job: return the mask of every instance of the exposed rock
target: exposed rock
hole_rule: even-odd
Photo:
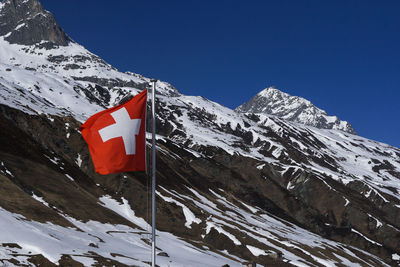
[[[158,256],[169,257],[169,255],[165,252],[161,252],[157,254]]]
[[[3,0],[0,6],[0,36],[5,36],[5,39],[11,43],[26,45],[32,45],[41,43],[42,41],[46,41],[51,44],[46,46],[48,48],[54,48],[54,45],[59,46],[66,46],[71,40],[60,27],[51,13],[45,10],[38,0]]]

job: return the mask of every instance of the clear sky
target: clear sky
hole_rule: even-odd
[[[117,68],[122,71],[131,71],[170,82],[183,94],[200,95],[234,109],[264,88],[272,85],[287,93],[304,97],[331,115],[337,115],[340,119],[349,121],[360,135],[400,147],[400,1],[337,0],[333,1],[309,0],[242,1],[204,0],[111,0],[71,0],[65,1],[41,0],[42,4],[55,15],[59,23],[73,39]]]

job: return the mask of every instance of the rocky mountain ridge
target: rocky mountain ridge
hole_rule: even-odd
[[[273,87],[269,87],[256,94],[252,99],[236,108],[235,110],[239,112],[259,114],[260,115],[272,115],[291,121],[323,129],[330,129],[339,130],[353,134],[357,134],[353,128],[348,122],[339,120],[336,116],[328,116],[326,112],[318,108],[309,101],[303,98],[296,96],[292,96]]]
[[[400,262],[400,229],[400,149],[338,130],[318,129],[269,115],[237,112],[201,97],[183,95],[167,82],[157,82],[157,170],[158,184],[157,191],[158,265],[165,266],[241,266],[251,261],[266,266],[394,266]],[[92,114],[117,103],[126,95],[135,95],[148,85],[149,79],[137,74],[120,72],[76,43],[70,42],[65,46],[42,46],[11,43],[2,36],[0,42],[0,128],[0,152],[0,228],[7,230],[0,232],[0,262],[9,266],[56,265],[147,266],[150,258],[149,229],[149,183],[144,173],[125,173],[103,176],[95,173],[87,148],[78,130],[79,125]],[[0,7],[11,3],[7,0]]]
[[[66,46],[71,40],[61,28],[56,21],[53,15],[44,9],[40,2],[35,0],[3,0],[0,5],[0,36],[4,36],[5,40],[12,44],[31,45],[36,45],[48,47],[57,46]]]

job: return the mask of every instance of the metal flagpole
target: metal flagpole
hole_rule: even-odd
[[[157,80],[155,79],[151,79],[152,84],[153,82],[152,95],[152,267],[156,267],[156,237],[155,233],[156,225],[156,206],[155,200],[156,178],[156,135],[156,127],[155,104],[155,96],[156,84]]]

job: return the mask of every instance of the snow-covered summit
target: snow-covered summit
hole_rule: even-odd
[[[273,87],[268,87],[257,94],[249,101],[236,108],[236,111],[248,113],[265,114],[277,116],[286,120],[312,126],[323,129],[330,129],[339,130],[355,134],[356,133],[352,126],[346,121],[341,121],[337,116],[329,116],[325,111],[320,109],[304,98],[296,96],[292,96]]]

